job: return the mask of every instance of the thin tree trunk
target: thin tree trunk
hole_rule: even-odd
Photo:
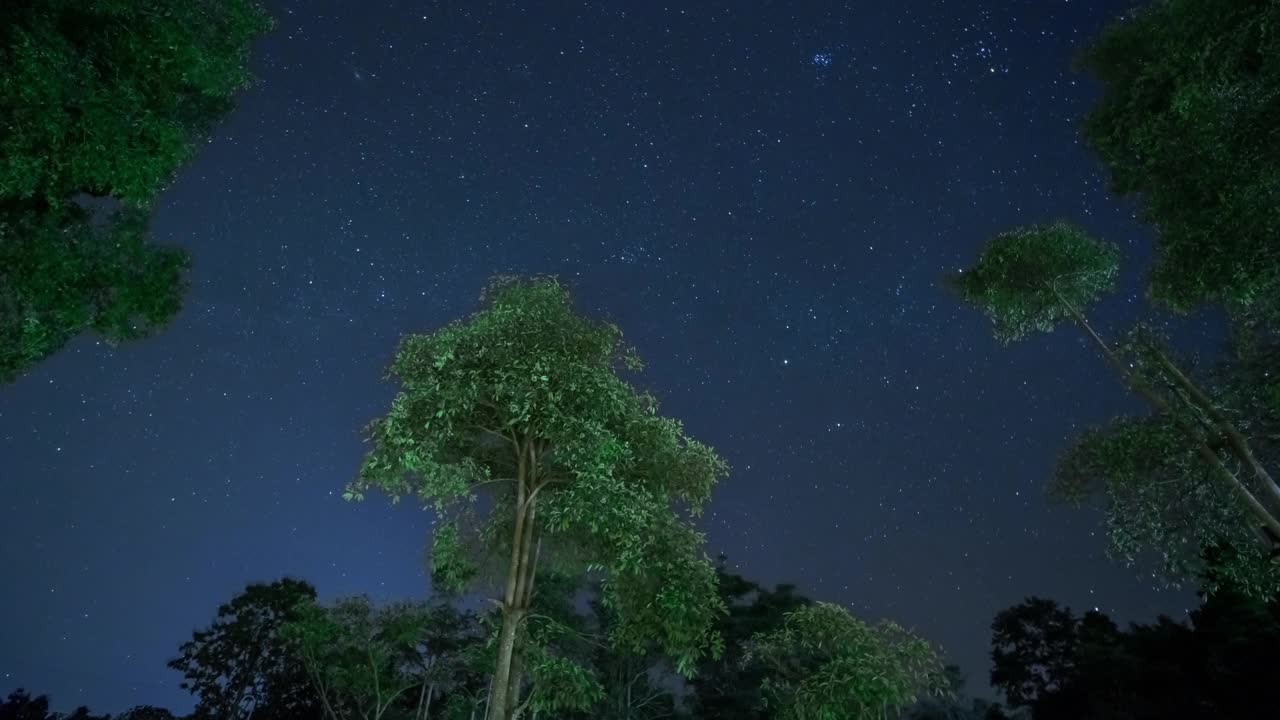
[[[1193,443],[1197,452],[1213,469],[1216,475],[1225,482],[1237,497],[1259,521],[1280,538],[1280,522],[1222,461],[1221,457],[1208,445],[1192,425],[1177,413],[1173,412],[1167,401],[1161,396],[1144,380],[1133,373],[1091,326],[1085,317],[1054,288],[1054,292],[1062,304],[1085,331],[1109,362],[1121,375],[1128,386],[1147,401],[1158,411],[1168,416],[1189,441]]]
[[[503,620],[498,643],[497,665],[490,693],[487,714],[487,720],[508,720],[508,695],[511,665],[513,661],[517,629],[522,619],[522,612],[514,607],[503,611]]]
[[[1274,500],[1280,503],[1280,486],[1253,453],[1248,440],[1221,411],[1210,397],[1172,362],[1161,348],[1153,347],[1154,354],[1161,366],[1190,397],[1194,404],[1209,416],[1223,434],[1237,459],[1250,468]]]
[[[510,720],[510,702],[509,697],[512,663],[515,653],[517,635],[524,618],[525,610],[518,591],[522,589],[522,566],[527,557],[526,540],[527,505],[526,501],[529,495],[532,475],[526,455],[533,456],[533,438],[525,438],[516,446],[517,460],[517,491],[511,555],[502,607],[502,624],[499,637],[497,661],[491,685],[486,716],[487,720]]]

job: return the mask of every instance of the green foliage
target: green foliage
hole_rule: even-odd
[[[190,155],[196,139],[230,108],[234,93],[248,84],[247,63],[250,41],[270,25],[261,7],[251,0],[33,0],[4,3],[0,15],[0,125],[0,198],[42,199],[53,206],[81,193],[114,197],[131,204],[147,204]]]
[[[685,436],[679,422],[658,416],[655,398],[630,386],[617,373],[641,368],[635,353],[624,346],[617,326],[585,319],[574,312],[565,288],[552,279],[498,281],[486,291],[484,307],[472,316],[428,334],[408,335],[402,342],[389,372],[401,385],[388,413],[368,426],[371,449],[348,492],[354,498],[373,488],[395,499],[412,495],[437,512],[434,570],[456,584],[470,575],[457,569],[461,547],[477,548],[497,558],[510,555],[512,516],[525,513],[546,545],[582,562],[579,572],[593,566],[606,574],[604,601],[620,615],[610,639],[620,647],[644,648],[655,641],[685,673],[718,644],[711,626],[721,609],[716,593],[714,571],[702,551],[702,539],[680,511],[698,512],[726,467],[710,448]],[[479,523],[462,523],[481,493],[490,493],[492,511]]]
[[[1218,563],[1216,574],[1256,596],[1267,596],[1280,589],[1280,571],[1259,539],[1256,523],[1241,507],[1237,499],[1186,441],[1184,433],[1173,425],[1167,415],[1115,418],[1109,425],[1085,431],[1059,461],[1049,489],[1054,496],[1077,505],[1098,494],[1105,497],[1106,524],[1111,554],[1133,565],[1145,556],[1155,556],[1166,579],[1177,581],[1189,578],[1198,580],[1207,591],[1217,590],[1218,582],[1210,582],[1204,559],[1208,550],[1227,546],[1233,550]]]
[[[727,571],[723,556],[717,569],[719,594],[729,611],[719,619],[717,630],[724,640],[725,650],[719,658],[704,658],[691,682],[692,691],[689,706],[695,717],[705,720],[765,720],[773,715],[765,708],[761,687],[766,676],[766,669],[759,663],[744,663],[744,656],[752,638],[781,628],[788,614],[811,603],[810,599],[796,593],[793,585],[780,585],[775,588],[767,588]]]
[[[112,342],[135,339],[166,323],[179,308],[185,288],[186,255],[177,249],[151,246],[144,241],[148,205],[191,154],[212,125],[230,109],[234,93],[248,83],[247,58],[251,40],[270,26],[265,13],[253,0],[20,0],[0,5],[0,149],[0,382],[8,382],[85,330],[96,331]],[[118,210],[112,217],[97,217],[81,207],[85,197],[95,198]]]
[[[1140,196],[1145,218],[1156,226],[1156,263],[1151,276],[1151,295],[1172,307],[1182,309],[1208,302],[1248,309],[1267,304],[1275,312],[1280,292],[1280,132],[1280,16],[1280,5],[1270,0],[1160,0],[1109,26],[1080,59],[1083,66],[1102,82],[1103,96],[1086,118],[1083,134],[1110,172],[1115,191]]]
[[[299,603],[311,601],[315,596],[315,589],[306,582],[287,578],[267,584],[251,584],[229,602],[219,606],[214,622],[206,629],[193,632],[192,639],[181,646],[179,656],[169,661],[168,666],[183,674],[182,687],[198,697],[193,717],[198,720],[235,718],[251,709],[255,718],[286,720],[315,717],[319,709],[299,664],[298,647],[282,632],[286,625],[297,618],[296,609]]]
[[[928,643],[890,621],[870,626],[835,604],[819,603],[790,612],[781,628],[755,637],[748,659],[762,663],[769,671],[762,688],[774,717],[793,720],[855,720],[879,718],[912,705],[920,696],[942,691],[946,685],[943,664]]]
[[[1114,246],[1092,238],[1080,229],[1064,222],[1050,225],[1023,227],[999,234],[988,242],[974,265],[952,276],[949,281],[963,300],[981,308],[993,322],[995,336],[1005,343],[1020,340],[1034,332],[1049,332],[1061,321],[1076,312],[1082,313],[1104,293],[1113,289],[1118,270],[1118,250]]]
[[[92,329],[112,344],[144,337],[163,325],[179,309],[185,288],[186,253],[145,243],[145,214],[136,210],[120,210],[104,222],[93,222],[84,210],[70,209],[60,215],[28,213],[7,216],[0,212],[0,383],[13,381],[26,369],[56,351],[83,329]]]
[[[436,625],[442,618],[440,611],[421,604],[400,603],[376,609],[366,596],[341,599],[328,608],[309,602],[298,606],[296,618],[285,627],[285,635],[298,645],[303,664],[330,720],[378,720],[405,698],[410,690],[443,679],[439,674],[431,674],[432,666],[423,656],[432,650],[423,646],[433,629],[438,635],[440,628]]]

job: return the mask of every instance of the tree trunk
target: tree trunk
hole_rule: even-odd
[[[525,437],[516,445],[517,465],[515,513],[510,561],[502,605],[502,625],[499,636],[497,661],[491,685],[486,716],[487,720],[510,720],[514,701],[511,697],[512,664],[516,654],[518,634],[528,608],[523,601],[525,580],[523,572],[528,561],[529,551],[527,544],[532,531],[532,519],[528,501],[531,495],[533,481],[536,476],[536,463],[535,440]]]
[[[519,625],[523,620],[524,610],[520,608],[504,608],[502,625],[499,637],[497,663],[490,694],[486,720],[508,720],[510,679],[510,675]]]
[[[1224,436],[1233,453],[1240,462],[1251,469],[1258,480],[1271,497],[1274,502],[1280,503],[1280,486],[1254,454],[1248,440],[1217,406],[1215,402],[1176,365],[1172,361],[1160,347],[1151,347],[1152,351],[1161,366],[1188,395],[1193,404],[1206,414],[1213,422]]]
[[[1109,362],[1120,374],[1126,385],[1150,404],[1158,412],[1164,413],[1174,423],[1204,461],[1213,469],[1215,474],[1225,483],[1254,518],[1278,537],[1280,537],[1280,519],[1261,503],[1250,489],[1224,464],[1222,459],[1204,440],[1190,423],[1170,407],[1169,402],[1142,378],[1134,374],[1124,362],[1090,325],[1085,317],[1054,288],[1052,288],[1061,303],[1083,329]]]

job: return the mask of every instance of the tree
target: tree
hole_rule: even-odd
[[[169,709],[148,705],[139,705],[131,708],[116,716],[115,720],[178,720]]]
[[[1029,710],[1033,720],[1201,720],[1254,716],[1259,708],[1275,707],[1280,697],[1273,679],[1280,667],[1273,650],[1280,639],[1280,605],[1258,601],[1229,590],[1209,596],[1187,624],[1161,618],[1151,625],[1135,625],[1123,632],[1106,616],[1093,610],[1080,617],[1048,600],[1033,598],[998,614],[993,624],[991,685],[1004,693],[1010,706]]]
[[[192,639],[181,646],[179,655],[167,664],[184,675],[183,687],[199,698],[193,715],[198,720],[236,720],[251,715],[257,720],[311,720],[319,715],[320,708],[310,689],[299,658],[297,645],[282,634],[283,626],[298,617],[299,604],[315,600],[315,588],[303,581],[286,578],[268,584],[252,583],[229,602],[220,606],[211,627],[193,632]]]
[[[24,690],[20,688],[9,694],[5,702],[0,705],[0,720],[46,720],[49,716],[49,704],[48,697],[43,695],[34,698]]]
[[[1116,192],[1140,197],[1144,217],[1156,227],[1156,255],[1150,284],[1153,298],[1181,310],[1203,303],[1220,303],[1238,311],[1259,310],[1275,315],[1280,303],[1280,162],[1280,76],[1280,5],[1270,0],[1159,0],[1110,25],[1081,57],[1080,64],[1101,82],[1103,94],[1084,122],[1084,138],[1102,159]]]
[[[297,609],[297,617],[286,624],[282,634],[298,645],[298,653],[329,720],[380,720],[414,689],[430,687],[431,682],[425,673],[431,661],[422,657],[429,652],[421,646],[433,618],[430,609],[422,604],[400,603],[377,609],[366,596],[341,599],[329,608],[305,602]],[[420,691],[413,718],[422,718],[428,709],[430,694]]]
[[[69,714],[49,712],[49,699],[44,695],[33,697],[23,689],[18,689],[10,694],[5,702],[0,703],[0,720],[110,720],[110,716],[96,716],[91,714],[87,707],[81,706]],[[153,709],[162,712],[168,712],[157,708]]]
[[[1235,548],[1236,576],[1249,578],[1260,597],[1279,587],[1280,574],[1270,560],[1280,538],[1280,487],[1254,448],[1256,441],[1236,419],[1238,414],[1181,368],[1154,329],[1140,324],[1118,345],[1109,344],[1087,320],[1088,307],[1113,286],[1118,270],[1118,250],[1065,223],[1015,229],[990,239],[974,265],[950,278],[962,299],[983,309],[992,321],[996,337],[1005,343],[1020,340],[1035,332],[1049,332],[1064,320],[1073,320],[1131,390],[1151,407],[1152,416],[1119,420],[1106,429],[1089,432],[1059,461],[1052,486],[1055,494],[1077,504],[1099,493],[1107,496],[1108,527],[1113,552],[1132,561],[1145,549],[1154,549],[1166,559],[1165,569],[1172,577],[1196,575],[1207,550],[1227,546]]]
[[[717,571],[720,596],[728,611],[717,623],[717,631],[724,640],[724,651],[719,658],[704,658],[699,667],[699,672],[690,682],[692,693],[690,704],[694,716],[704,720],[766,720],[774,715],[765,708],[761,687],[765,678],[765,668],[757,663],[743,663],[752,637],[781,628],[788,614],[811,604],[812,600],[797,593],[793,585],[781,584],[770,590],[727,570],[722,556]]]
[[[595,720],[657,720],[674,717],[677,710],[677,699],[672,689],[677,686],[675,675],[663,655],[654,648],[646,652],[636,652],[630,649],[616,650],[598,639],[607,637],[618,620],[615,612],[599,599],[599,586],[592,588],[595,596],[590,603],[591,613],[589,624],[584,623],[583,637],[588,637],[587,656],[601,687],[600,700],[583,716]]]
[[[928,643],[890,621],[870,626],[835,604],[817,603],[789,612],[781,628],[754,637],[746,660],[760,663],[767,671],[762,687],[766,705],[775,717],[785,720],[845,720],[880,719],[891,711],[898,712],[915,703],[921,696],[942,691],[946,685],[942,663]]]
[[[358,500],[369,490],[379,490],[395,500],[412,495],[435,510],[432,575],[442,587],[463,587],[475,579],[479,561],[494,560],[501,571],[501,624],[488,711],[490,720],[509,720],[523,713],[524,662],[531,656],[526,625],[539,564],[547,561],[579,571],[594,567],[604,574],[603,600],[620,618],[608,638],[614,646],[643,652],[652,642],[673,659],[679,672],[690,673],[700,658],[719,647],[711,625],[721,608],[716,594],[714,570],[702,550],[702,538],[684,518],[684,511],[698,513],[727,466],[710,448],[686,436],[679,422],[658,416],[656,399],[624,382],[617,372],[642,369],[636,353],[624,347],[618,327],[575,315],[566,289],[554,279],[497,279],[484,294],[484,308],[433,333],[409,335],[402,341],[389,373],[402,383],[388,413],[367,428],[372,448],[345,496]],[[578,672],[563,664],[560,673]]]
[[[231,108],[233,95],[248,83],[246,66],[250,42],[270,25],[266,15],[254,0],[13,0],[0,4],[0,170],[0,383],[12,380],[87,328],[114,342],[141,337],[165,323],[181,305],[187,256],[177,249],[152,246],[144,241],[148,205],[217,121]]]

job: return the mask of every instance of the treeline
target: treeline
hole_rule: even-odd
[[[378,604],[359,596],[321,604],[309,583],[289,578],[251,586],[220,607],[209,626],[195,632],[170,663],[197,702],[187,720],[471,720],[484,717],[490,692],[498,610],[463,610],[452,596]],[[1097,610],[1078,615],[1050,600],[1033,597],[998,614],[992,625],[990,682],[1006,704],[965,698],[959,669],[949,666],[942,691],[896,711],[886,706],[874,714],[836,714],[817,717],[898,717],[904,720],[1158,720],[1200,720],[1249,717],[1279,701],[1280,602],[1264,603],[1226,590],[1209,597],[1186,623],[1167,619],[1123,629]],[[580,585],[565,577],[548,577],[533,611],[554,655],[571,659],[599,684],[581,709],[553,712],[529,711],[530,716],[571,720],[764,720],[795,717],[774,691],[803,674],[818,646],[780,645],[779,639],[799,629],[798,621],[824,608],[786,584],[768,589],[726,570],[722,561],[717,570],[721,598],[728,610],[715,628],[724,639],[724,653],[701,661],[693,678],[684,680],[661,654],[618,652],[605,640],[615,619],[600,600],[599,585]],[[68,714],[50,712],[48,699],[16,691],[0,707],[0,720],[178,720],[167,710],[143,704],[111,718],[80,708]],[[582,687],[548,684],[536,693],[583,693]],[[865,648],[845,655],[846,660],[867,662]]]

